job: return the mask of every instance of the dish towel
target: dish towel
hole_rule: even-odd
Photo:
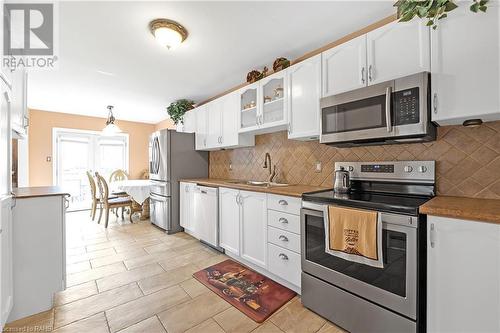
[[[333,206],[326,206],[324,213],[325,243],[325,252],[331,255],[350,261],[368,265],[379,268],[383,268],[382,245],[382,222],[379,214],[375,211],[363,210]]]

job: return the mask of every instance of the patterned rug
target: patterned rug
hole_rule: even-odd
[[[232,305],[256,322],[261,323],[296,295],[295,292],[268,278],[232,260],[228,260],[206,268],[193,274],[192,276]]]

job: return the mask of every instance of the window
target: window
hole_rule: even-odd
[[[114,170],[121,169],[127,172],[129,167],[128,152],[128,134],[122,134],[115,136],[103,136],[98,132],[83,131],[67,129],[54,129],[53,133],[54,143],[53,149],[54,163],[54,185],[61,186],[71,194],[70,201],[70,210],[88,209],[90,207],[91,197],[90,186],[86,172],[90,170],[93,174],[97,170],[106,180]]]

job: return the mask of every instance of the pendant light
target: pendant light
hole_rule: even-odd
[[[118,126],[114,124],[115,120],[115,118],[112,111],[114,106],[110,105],[106,107],[109,110],[105,128],[102,130],[102,134],[106,136],[110,136],[115,135],[122,132]]]

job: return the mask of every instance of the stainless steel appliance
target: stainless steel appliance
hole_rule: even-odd
[[[196,151],[194,134],[188,133],[180,133],[173,130],[163,130],[153,133],[150,138],[149,151],[149,165],[150,179],[153,183],[150,198],[150,218],[152,223],[165,230],[169,233],[174,233],[182,230],[179,220],[179,180],[183,178],[204,178],[208,177],[208,153]]]
[[[335,170],[334,191],[336,193],[348,193],[350,190],[350,175],[348,171],[346,171],[344,167],[341,167],[337,170]]]
[[[425,216],[419,215],[419,206],[435,195],[435,161],[430,161],[392,162],[336,162],[335,169],[342,167],[350,171],[352,188],[349,194],[338,194],[331,190],[322,191],[304,194],[301,213],[302,273],[302,301],[304,305],[340,326],[351,332],[414,332],[425,330],[425,291],[426,287],[425,242],[426,223]],[[325,205],[346,206],[377,211],[380,215],[383,225],[382,245],[384,268],[378,268],[345,260],[325,253],[325,235],[323,213]]]
[[[423,72],[395,80],[389,81],[321,99],[321,124],[320,143],[324,143],[337,146],[350,146],[376,144],[404,143],[435,140],[436,134],[436,126],[431,122],[430,113],[430,73]]]

